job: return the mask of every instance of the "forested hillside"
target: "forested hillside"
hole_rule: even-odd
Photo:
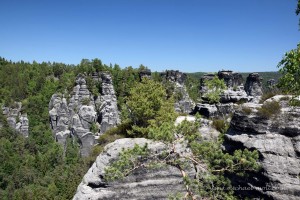
[[[98,59],[89,60],[84,58],[79,65],[68,65],[61,63],[13,62],[0,57],[0,104],[7,107],[14,108],[17,101],[22,103],[22,113],[27,113],[29,121],[29,136],[25,138],[9,126],[1,111],[0,114],[0,123],[2,127],[0,133],[0,199],[40,199],[39,197],[46,199],[72,199],[76,189],[82,178],[104,146],[118,138],[127,137],[145,137],[160,140],[170,141],[174,139],[170,128],[176,116],[172,107],[174,88],[167,83],[161,84],[162,78],[158,72],[151,73],[153,81],[140,83],[139,72],[147,70],[144,65],[137,69],[130,67],[122,69],[117,65],[105,65]],[[92,73],[106,71],[111,72],[118,101],[118,108],[122,111],[123,123],[119,126],[108,131],[100,137],[90,156],[86,158],[80,157],[78,144],[69,139],[65,153],[62,147],[55,141],[49,125],[49,110],[48,105],[52,95],[57,92],[65,94],[71,91],[75,83],[75,78],[79,73],[87,75],[87,86],[89,90],[96,94],[102,89],[89,77]],[[199,96],[199,79],[203,72],[188,74],[185,84],[192,99],[196,101]],[[263,73],[264,80],[278,77],[278,73]],[[132,113],[128,113],[128,109],[123,108],[129,106]],[[151,103],[145,105],[145,99]],[[137,117],[132,119],[132,114]],[[125,107],[124,101],[128,102]],[[135,91],[135,87],[140,88]]]
[[[35,62],[31,63],[21,61],[16,63],[0,57],[0,102],[1,106],[7,106],[14,109],[16,101],[22,103],[22,113],[27,113],[29,120],[29,137],[25,138],[10,127],[1,111],[0,114],[0,124],[2,127],[0,133],[0,199],[40,199],[41,196],[45,199],[71,199],[73,196],[80,181],[98,154],[97,147],[89,158],[80,158],[77,143],[68,142],[67,148],[64,156],[63,148],[55,141],[50,128],[49,121],[48,105],[52,95],[56,92],[63,93],[72,89],[76,75],[80,73],[85,74],[90,74],[97,71],[108,71],[113,75],[115,87],[120,105],[124,102],[123,98],[128,94],[130,88],[139,80],[138,73],[138,69],[134,69],[130,67],[122,69],[117,65],[111,66],[103,65],[100,60],[96,59],[92,60],[83,59],[79,65],[74,66],[61,63],[53,63],[47,62],[39,63]],[[90,78],[87,82],[90,92],[97,88]],[[108,143],[105,140],[103,144]],[[142,65],[140,69],[144,68]]]

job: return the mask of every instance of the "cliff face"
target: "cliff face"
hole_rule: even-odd
[[[102,93],[95,96],[91,93],[87,87],[86,78],[82,75],[78,75],[76,79],[76,85],[73,89],[72,94],[67,101],[67,97],[60,94],[54,94],[51,99],[49,105],[50,124],[56,139],[60,143],[66,148],[66,141],[68,137],[76,137],[78,140],[80,145],[81,155],[85,156],[89,155],[90,150],[95,143],[95,138],[110,128],[116,126],[120,121],[117,106],[117,102],[110,75],[106,73],[99,74],[101,75],[95,74],[92,80],[101,82]]]
[[[140,168],[134,171],[123,180],[119,180],[114,182],[107,182],[104,180],[105,176],[105,168],[109,166],[113,161],[117,159],[122,149],[132,149],[136,143],[137,145],[144,146],[147,142],[151,155],[159,154],[168,148],[164,143],[156,142],[142,138],[133,138],[135,139],[126,138],[124,139],[120,139],[107,145],[102,153],[97,158],[95,162],[86,174],[81,182],[73,199],[76,200],[83,200],[87,199],[91,200],[102,199],[167,199],[169,195],[179,193],[185,194],[186,193],[181,172],[176,167],[169,165],[164,167],[148,169],[149,168]],[[193,177],[195,174],[195,169],[191,167],[186,171],[189,176]],[[182,148],[179,144],[176,151],[182,154],[186,153],[186,148]]]
[[[244,104],[243,106],[251,109],[246,112],[241,110],[235,112],[229,129],[225,136],[225,141],[224,146],[227,151],[231,152],[237,149],[241,149],[246,148],[259,151],[262,170],[260,173],[253,175],[248,179],[242,180],[234,180],[237,184],[246,185],[252,187],[258,194],[258,196],[263,196],[267,198],[282,200],[287,199],[299,199],[300,191],[300,180],[299,176],[300,172],[300,107],[289,107],[285,96],[276,96],[263,103],[266,104],[269,102],[276,101],[280,102],[280,111],[269,118],[261,115],[259,110],[262,105],[258,104]],[[269,109],[277,109],[273,107]]]
[[[28,137],[29,125],[29,121],[26,113],[22,113],[22,103],[20,102],[16,102],[14,107],[13,108],[9,107],[2,107],[2,112],[8,123],[10,127],[14,129],[25,137]]]
[[[165,72],[160,74],[163,80],[164,81],[168,81],[174,84],[174,93],[176,97],[174,108],[175,106],[175,111],[181,113],[187,113],[187,114],[191,113],[195,105],[195,104],[189,95],[186,88],[185,83],[187,76],[186,74],[178,71],[172,70],[168,70]]]

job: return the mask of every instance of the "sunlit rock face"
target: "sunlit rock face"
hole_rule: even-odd
[[[263,94],[262,89],[262,79],[258,73],[251,73],[247,78],[245,85],[245,90],[247,94],[256,98],[260,97]]]
[[[274,199],[281,200],[290,199],[294,200],[299,199],[300,191],[300,178],[299,180],[300,168],[300,107],[288,107],[288,102],[283,94],[271,98],[264,102],[264,104],[272,101],[276,101],[280,103],[280,109],[279,114],[274,114],[268,118],[260,115],[258,110],[263,104],[249,103],[242,105],[250,109],[247,113],[242,110],[237,110],[234,114],[228,131],[225,136],[224,148],[229,152],[233,152],[235,150],[247,148],[253,150],[258,150],[260,156],[260,160],[262,168],[261,172],[255,174],[251,174],[249,178],[245,179],[239,179],[235,177],[231,177],[235,184],[253,188],[249,191],[238,191],[246,196],[257,195],[253,197],[262,197],[265,199]]]
[[[7,107],[3,106],[2,109],[2,113],[6,119],[9,126],[14,129],[25,137],[28,137],[29,131],[29,120],[26,113],[23,113],[22,108],[22,103],[20,102],[15,102],[13,107]]]
[[[57,142],[61,143],[66,149],[67,139],[73,137],[77,137],[80,147],[81,156],[88,156],[92,147],[97,143],[95,139],[109,129],[120,123],[119,114],[117,107],[117,101],[110,74],[102,72],[93,74],[92,79],[99,82],[102,90],[96,95],[91,93],[87,86],[85,75],[79,74],[76,79],[76,83],[71,94],[67,94],[63,95],[59,94],[53,94],[49,104],[50,125]]]
[[[173,84],[174,86],[174,91],[175,101],[174,108],[175,106],[175,111],[179,113],[184,113],[188,114],[191,113],[195,105],[194,101],[191,99],[188,93],[186,88],[185,83],[187,76],[186,74],[181,72],[177,70],[165,70],[167,71],[161,73],[161,77],[163,81],[167,81]]]

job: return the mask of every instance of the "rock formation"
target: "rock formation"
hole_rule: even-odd
[[[300,181],[299,177],[300,171],[300,107],[288,107],[287,97],[282,95],[278,95],[264,102],[264,104],[274,101],[279,102],[281,107],[280,114],[274,115],[269,118],[263,117],[259,114],[259,109],[262,105],[261,104],[249,103],[243,105],[248,111],[239,110],[235,112],[229,129],[225,136],[225,140],[224,147],[228,152],[232,152],[237,149],[242,149],[246,148],[259,151],[262,168],[261,172],[251,175],[248,179],[241,180],[233,178],[236,185],[248,186],[253,189],[250,191],[238,191],[246,193],[246,196],[256,194],[256,197],[262,197],[269,199],[283,200],[288,199],[294,200],[299,199],[300,193]]]
[[[139,75],[140,81],[144,78],[151,78],[151,70],[150,69],[147,69],[139,71]]]
[[[243,78],[241,74],[239,73],[228,70],[226,71],[227,70],[223,70],[218,72],[218,77],[219,79],[223,79],[225,83],[228,88],[232,88],[237,87],[243,84]]]
[[[245,86],[243,84],[243,79],[241,74],[227,70],[228,71],[222,70],[224,71],[219,71],[217,75],[213,74],[206,74],[201,77],[200,82],[200,91],[202,98],[202,102],[197,104],[194,109],[193,113],[199,112],[202,115],[208,117],[218,117],[226,115],[233,112],[234,104],[238,103],[253,102],[258,102],[262,94],[262,90],[261,79],[257,73],[253,73],[248,76]],[[205,85],[205,80],[212,80],[216,75],[219,79],[223,79],[227,87],[220,96],[220,102],[217,104],[210,104],[205,96],[205,94],[209,92]]]
[[[101,73],[100,76],[93,74],[93,80],[101,82],[101,95],[95,96],[91,93],[87,87],[86,79],[83,75],[79,74],[76,79],[76,85],[73,89],[71,96],[68,101],[64,95],[54,94],[51,99],[49,105],[50,124],[57,141],[66,147],[66,141],[68,137],[77,137],[80,145],[81,155],[86,157],[95,143],[95,138],[109,129],[120,123],[115,93],[113,88],[111,76],[107,73]]]
[[[105,132],[107,130],[115,126],[120,123],[119,113],[117,105],[117,98],[115,94],[115,91],[113,87],[112,78],[110,74],[106,73],[102,73],[101,75],[102,83],[102,90],[101,94],[100,99],[101,104],[99,109],[100,111],[100,116],[99,116],[101,120],[100,127],[100,132],[101,134]]]
[[[177,94],[176,96],[175,103],[175,111],[181,113],[191,113],[193,108],[194,108],[195,104],[191,98],[190,98],[185,86],[185,81],[187,76],[185,73],[179,72],[177,69],[176,71],[172,70],[168,70],[165,72],[161,73],[161,76],[164,81],[168,81],[174,84],[174,94]]]
[[[254,97],[258,97],[262,95],[262,85],[261,81],[262,79],[259,75],[258,73],[251,73],[247,78],[245,85],[245,90],[247,94]]]
[[[134,171],[123,180],[119,180],[114,182],[105,182],[105,168],[109,166],[113,161],[117,159],[122,149],[132,149],[136,143],[137,145],[144,146],[147,142],[149,150],[153,154],[158,154],[164,151],[167,147],[164,143],[156,142],[142,138],[126,138],[124,139],[120,139],[107,145],[102,153],[97,158],[95,162],[85,175],[77,190],[73,200],[80,200],[113,199],[167,199],[170,194],[182,193],[185,194],[186,192],[181,172],[175,167],[171,165],[167,165],[164,167],[150,169],[146,168],[140,168]],[[175,148],[179,154],[190,154],[181,144],[177,144]],[[192,178],[195,174],[195,169],[188,165],[186,172]]]
[[[29,121],[26,113],[22,113],[22,103],[20,102],[15,102],[15,103],[14,107],[7,107],[3,106],[2,108],[2,112],[8,123],[10,127],[14,129],[25,137],[28,137],[29,123]]]

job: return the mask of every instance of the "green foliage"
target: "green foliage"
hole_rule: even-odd
[[[158,126],[165,122],[170,122],[175,120],[176,115],[174,110],[173,103],[172,99],[167,99],[166,91],[161,84],[149,79],[143,79],[142,82],[136,84],[136,86],[130,90],[130,94],[128,98],[126,103],[129,114],[128,119],[133,123],[132,130],[127,132],[132,135],[140,135],[147,136],[148,129],[147,131],[148,126]]]
[[[85,98],[81,100],[82,105],[89,105],[90,103],[90,99],[87,97],[85,97]]]
[[[229,126],[228,122],[224,121],[226,120],[220,119],[213,119],[213,124],[212,124],[216,130],[217,130],[221,133],[225,133],[227,130]]]
[[[205,82],[204,83],[208,90],[204,97],[208,99],[209,103],[213,104],[214,103],[218,103],[220,100],[220,96],[222,93],[225,88],[226,90],[226,85],[223,79],[219,79],[216,75],[213,79],[209,80],[205,80]]]
[[[282,60],[279,62],[278,67],[280,68],[279,70],[282,75],[282,76],[279,81],[278,88],[279,86],[282,90],[291,94],[299,95],[300,93],[300,44],[298,44],[296,49],[294,49],[286,53]]]
[[[201,135],[198,131],[199,125],[198,119],[194,122],[184,121],[176,127],[169,124],[163,124],[158,130],[154,130],[151,134],[155,135],[151,138],[161,140],[170,146],[170,148],[155,157],[144,147],[135,146],[133,149],[123,149],[118,159],[105,169],[105,179],[109,182],[124,178],[138,168],[148,168],[155,165],[158,166],[171,165],[183,171],[187,163],[191,161],[197,165],[205,166],[205,171],[198,171],[196,178],[183,175],[183,181],[189,190],[188,189],[189,198],[195,197],[219,199],[238,199],[234,196],[234,192],[232,189],[230,180],[224,175],[233,173],[245,178],[248,171],[256,171],[261,168],[257,162],[259,156],[257,151],[241,150],[237,150],[232,154],[224,153],[221,148],[222,138],[215,142],[207,141],[202,140]],[[171,156],[174,152],[173,146],[176,136],[182,136],[188,141],[188,145],[191,149],[193,153],[192,157],[186,156],[182,157],[178,154],[175,156]],[[225,122],[218,121],[217,124],[221,124],[222,130],[226,129],[227,126]],[[169,195],[169,199],[176,199],[180,198],[180,194]],[[227,187],[227,191],[223,189]]]
[[[295,98],[293,98],[289,101],[289,105],[292,106],[296,107],[300,107],[300,100]]]
[[[199,79],[195,77],[190,74],[187,74],[187,78],[185,82],[186,88],[190,98],[195,102],[197,102],[199,97],[200,97],[199,90]]]
[[[140,167],[148,160],[147,157],[148,157],[150,152],[149,151],[147,144],[145,146],[141,147],[139,145],[135,145],[133,149],[127,149],[122,151],[119,156],[118,160],[112,163],[109,167],[105,168],[105,180],[108,181],[112,181],[124,178],[126,176],[136,167]]]
[[[275,101],[271,101],[269,102],[265,102],[261,107],[260,109],[259,107],[257,114],[262,117],[268,119],[270,119],[272,116],[277,115],[279,114],[281,110],[281,106],[280,106],[279,102]]]
[[[94,121],[91,125],[90,130],[91,132],[95,134],[95,133],[99,132],[99,127]]]

